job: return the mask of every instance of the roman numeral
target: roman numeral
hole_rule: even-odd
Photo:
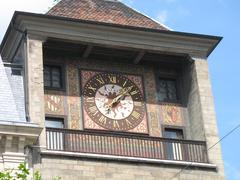
[[[106,124],[106,117],[102,115],[99,119],[99,123],[100,122],[104,124]]]
[[[108,76],[110,82],[115,84],[116,82],[116,76]]]
[[[113,127],[116,128],[120,128],[119,123],[118,121],[113,121]]]
[[[138,111],[133,111],[132,114],[132,116],[136,119],[140,118],[140,113],[136,112]]]
[[[95,92],[96,90],[97,89],[91,86],[88,86],[88,90],[89,89]]]
[[[138,101],[134,101],[134,106],[142,106],[142,102]]]
[[[92,114],[96,115],[98,112],[98,110],[96,106],[93,106],[89,108],[89,110]]]
[[[88,97],[87,99],[86,97],[86,102],[90,103],[94,103],[95,101],[94,97]]]
[[[100,75],[96,80],[102,85],[105,83],[102,77]]]
[[[127,119],[125,119],[125,123],[126,122],[128,126],[132,126],[132,123]]]

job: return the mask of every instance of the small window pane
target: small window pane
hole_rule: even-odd
[[[52,76],[55,77],[59,78],[60,76],[60,68],[53,67],[52,70]]]
[[[168,88],[168,96],[170,100],[177,100],[176,91],[176,82],[173,80],[169,80],[168,82],[167,80]]]
[[[60,82],[58,81],[53,81],[52,83],[52,87],[59,88],[61,87]]]
[[[177,139],[183,139],[183,131],[180,129],[174,129],[166,128],[164,132],[164,137],[168,138]]]
[[[51,85],[50,74],[50,68],[46,66],[44,66],[44,86],[50,86]]]
[[[51,128],[63,128],[64,126],[63,119],[59,118],[46,118],[45,121],[45,126]]]
[[[164,101],[163,100],[167,99],[168,95],[167,97],[167,84],[165,80],[159,80],[158,96],[158,98],[160,101]]]
[[[157,91],[158,95],[157,93],[158,99],[160,101],[177,101],[177,93],[176,84],[176,80],[172,79],[165,79],[159,78],[158,81],[157,87]]]
[[[51,66],[47,65],[49,66],[44,66],[44,85],[47,87],[61,88],[62,86],[61,72],[61,68],[56,66]]]

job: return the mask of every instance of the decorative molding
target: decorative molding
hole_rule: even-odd
[[[148,51],[154,51],[175,54],[189,55],[197,57],[207,57],[220,41],[221,37],[203,35],[168,31],[157,31],[141,28],[135,28],[109,25],[98,23],[92,23],[84,21],[75,21],[64,18],[51,17],[44,15],[29,13],[17,12],[14,16],[16,26],[23,31],[27,31],[30,36],[39,37],[42,39],[53,38],[64,39],[70,41],[99,44],[110,46],[121,47],[137,50],[141,49]],[[16,44],[19,44],[21,38],[21,34],[10,28],[9,28],[1,46],[1,53],[4,61],[9,60],[11,52],[14,51]]]
[[[34,139],[36,140],[41,132],[43,128],[35,125],[36,124],[24,123],[13,123],[15,122],[4,123],[0,122],[0,135],[2,136],[6,135],[10,136],[18,136],[16,137],[22,136],[26,136],[24,137]]]
[[[12,146],[13,141],[12,143],[13,140],[13,136],[9,135],[6,135],[6,136],[5,140],[6,138],[5,142],[5,152],[11,152]]]
[[[3,147],[2,152],[0,159],[0,169],[16,169],[20,163],[23,163],[26,159],[26,155],[24,154],[24,150],[25,146],[27,146],[35,144],[42,130],[42,128],[41,128],[35,124],[28,123],[6,122],[2,121],[4,122],[0,122],[0,139],[3,140],[2,142]]]

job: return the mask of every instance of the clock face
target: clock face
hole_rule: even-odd
[[[82,88],[83,100],[83,107],[89,118],[96,123],[101,127],[105,129],[111,130],[126,131],[134,128],[138,126],[143,120],[145,116],[145,108],[143,90],[138,87],[131,79],[124,75],[112,73],[102,72],[101,73],[97,73],[89,78],[86,82]]]

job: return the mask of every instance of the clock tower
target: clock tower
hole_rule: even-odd
[[[15,12],[6,34],[0,47],[0,52],[3,60],[13,73],[16,66],[21,67],[22,89],[22,101],[25,117],[23,123],[18,126],[21,132],[13,136],[6,132],[7,128],[2,128],[4,132],[2,138],[7,151],[15,152],[18,146],[21,150],[21,158],[25,160],[33,171],[41,171],[44,180],[49,180],[57,176],[67,179],[125,180],[136,179],[186,179],[197,180],[202,179],[225,180],[220,144],[210,151],[206,150],[219,140],[213,101],[208,71],[208,63],[207,58],[221,40],[221,37],[172,31],[167,27],[128,7],[120,1],[100,0],[61,0],[45,14],[39,14],[23,12]],[[15,163],[14,154],[6,154],[5,149],[0,151],[3,155],[3,163],[12,158]],[[21,145],[15,145],[19,136],[29,136],[30,131],[35,137],[21,138]],[[34,124],[38,132],[30,128],[21,129]],[[19,131],[12,127],[11,131]]]

